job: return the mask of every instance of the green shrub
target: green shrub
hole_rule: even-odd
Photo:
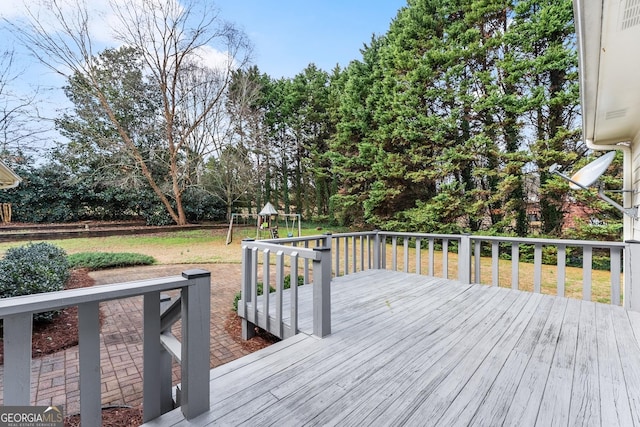
[[[233,309],[236,313],[238,309],[238,304],[241,298],[241,292],[237,292],[234,298]],[[257,285],[257,294],[258,296],[263,295],[263,289],[264,287],[263,282],[258,282]],[[275,292],[275,288],[274,288],[270,286],[269,291],[270,293]]]
[[[14,221],[44,223],[89,220],[118,220],[136,218],[144,218],[149,225],[166,225],[174,223],[155,193],[147,184],[141,183],[134,188],[115,185],[111,179],[84,173],[76,175],[52,162],[37,166],[28,161],[27,163],[10,165],[23,180],[18,187],[0,192],[0,203],[12,203]],[[188,222],[194,222],[224,219],[226,211],[221,201],[196,187],[190,187],[183,193],[183,206]]]
[[[93,270],[121,267],[135,266],[140,265],[150,265],[155,264],[156,260],[151,256],[134,253],[120,253],[98,252],[84,252],[68,256],[68,261],[71,268],[87,268]]]
[[[8,249],[4,258],[0,262],[0,298],[3,298],[47,292],[59,291],[64,289],[64,285],[69,277],[70,271],[65,251],[51,244],[43,243],[31,243],[24,246]],[[34,315],[34,321],[44,321],[53,319],[56,312],[47,312]]]
[[[237,292],[234,297],[233,308],[233,312],[237,312],[238,308],[238,304],[241,298],[241,292]],[[291,276],[287,274],[284,278],[284,282],[283,287],[285,289],[289,289],[291,285]],[[263,282],[258,282],[257,287],[257,294],[262,296],[263,292]],[[297,281],[299,286],[304,285],[304,276],[298,276]],[[275,288],[270,286],[269,291],[271,293],[275,292]]]
[[[284,289],[289,289],[291,284],[291,275],[289,274],[285,276],[284,281]],[[304,277],[299,275],[298,276],[297,278],[298,286],[300,286],[304,285]]]
[[[234,298],[233,306],[232,307],[233,311],[237,313],[238,309],[238,305],[241,298],[241,292],[237,292],[234,297]]]
[[[143,215],[148,226],[163,226],[175,224],[174,220],[171,217],[164,207],[158,204],[155,209],[147,211]]]

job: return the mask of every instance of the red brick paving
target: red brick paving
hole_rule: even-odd
[[[101,303],[100,307],[105,318],[101,333],[101,351],[102,405],[138,405],[142,403],[142,297],[135,297]],[[231,308],[234,296],[240,289],[240,265],[208,264],[204,265],[181,265],[138,267],[91,273],[97,285],[176,275],[189,268],[201,268],[211,271],[211,341],[210,362],[211,368],[224,364],[250,353],[231,337],[225,330],[225,322]],[[65,405],[65,413],[70,414],[79,412],[78,348],[74,347],[45,357],[32,360],[32,405]],[[179,367],[174,363],[173,375],[174,383],[179,382]],[[0,366],[0,376],[3,376],[3,366]],[[0,381],[0,392],[4,387]]]

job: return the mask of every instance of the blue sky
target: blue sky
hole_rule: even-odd
[[[254,45],[253,63],[263,72],[274,78],[293,77],[311,63],[328,72],[338,64],[344,68],[351,60],[361,59],[360,51],[365,44],[369,44],[373,34],[380,35],[385,34],[400,8],[406,6],[406,0],[218,0],[214,3],[220,10],[220,17],[235,24],[245,32]],[[66,79],[40,64],[28,54],[25,48],[16,43],[9,30],[0,27],[0,51],[15,49],[16,57],[15,71],[19,72],[19,76],[12,84],[12,92],[17,95],[38,93],[38,108],[41,117],[52,118],[60,115],[69,105],[60,88],[66,84]],[[93,36],[100,46],[117,47],[118,43],[110,35],[108,20],[109,0],[86,0],[92,14],[105,20],[92,28],[96,31]],[[33,0],[0,0],[0,17],[10,20],[18,20],[25,16],[23,3],[38,8]],[[113,0],[116,4],[120,1],[137,1],[133,0]],[[43,124],[48,123],[52,126],[51,122],[39,120]]]
[[[220,17],[235,24],[246,32],[254,45],[254,61],[260,70],[275,78],[292,77],[312,62],[325,71],[331,71],[337,63],[344,67],[352,60],[361,58],[360,49],[370,42],[372,34],[380,35],[385,34],[400,8],[406,5],[406,0],[216,0],[215,4],[220,10]],[[23,16],[22,0],[0,0],[0,16],[12,20]],[[4,51],[14,44],[11,35],[5,30],[0,29],[0,50]],[[88,0],[90,9],[106,12],[108,0]],[[98,39],[106,39],[107,27],[101,26],[105,34],[99,34]],[[21,59],[28,61],[26,54],[20,55],[22,49],[15,45]],[[30,63],[26,67],[32,74],[37,64]],[[33,5],[30,0],[26,0],[26,4]]]
[[[261,71],[275,78],[292,77],[312,62],[321,69],[330,72],[338,62],[343,68],[352,60],[361,58],[360,50],[365,43],[369,44],[372,34],[382,35],[386,33],[392,20],[400,8],[406,5],[407,0],[219,0],[215,2],[220,9],[221,16],[243,28],[253,42],[255,48],[254,61]]]

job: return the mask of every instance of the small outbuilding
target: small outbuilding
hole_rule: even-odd
[[[10,168],[0,161],[0,189],[8,189],[17,187],[22,180],[18,175],[13,172]]]
[[[22,180],[18,175],[13,172],[10,168],[0,161],[0,189],[9,189],[17,187]],[[2,203],[0,206],[0,220],[4,223],[10,223],[12,214],[11,203]]]

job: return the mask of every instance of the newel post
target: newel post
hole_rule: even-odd
[[[242,247],[242,260],[241,283],[241,300],[238,305],[238,314],[242,319],[242,339],[247,340],[255,336],[255,325],[247,320],[246,303],[252,302],[251,284],[252,282],[252,267],[254,262],[252,258],[253,253],[251,248],[244,245]],[[252,242],[256,239],[251,238],[247,238],[242,240],[245,242]]]
[[[624,309],[635,311],[640,311],[640,241],[634,240],[629,240],[625,242],[627,244],[624,253],[624,289],[623,293],[624,297]]]
[[[324,242],[322,246],[331,249],[332,247],[332,232],[327,232],[323,234],[324,236]]]
[[[182,287],[182,334],[181,359],[182,399],[181,410],[187,421],[209,410],[210,394],[209,372],[210,368],[210,296],[211,292],[210,279],[210,271],[194,269],[185,271],[181,274],[186,279],[194,281],[193,285]]]
[[[458,280],[465,284],[472,284],[471,277],[472,253],[471,236],[468,234],[462,234],[461,237],[458,249]]]
[[[30,388],[31,384],[32,324],[33,314],[29,312],[4,317],[4,387],[3,391],[4,401],[4,405],[15,405],[26,406],[30,405],[31,397]]]
[[[331,257],[331,247],[316,247],[312,249],[320,253],[319,259],[313,261],[313,334],[319,337],[325,337],[331,333],[331,292],[330,288],[332,272]],[[327,239],[332,238],[328,235]]]
[[[374,237],[373,260],[373,269],[380,269],[381,267],[381,241],[380,234],[379,230],[374,230]]]

